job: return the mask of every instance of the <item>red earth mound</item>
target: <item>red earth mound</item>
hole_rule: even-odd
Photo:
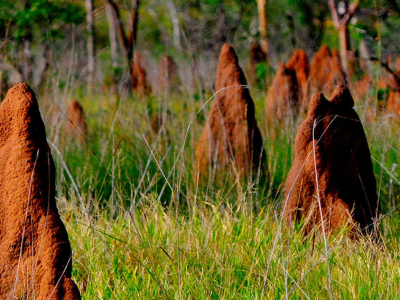
[[[299,92],[300,100],[302,104],[308,104],[307,102],[309,98],[308,91],[309,64],[307,54],[301,49],[296,49],[293,53],[287,64],[286,63],[287,68],[292,69],[296,72],[296,76],[299,88]]]
[[[68,109],[68,116],[70,128],[70,132],[75,132],[79,135],[78,136],[85,140],[87,133],[87,127],[84,110],[80,103],[78,101],[74,100],[70,105]]]
[[[59,216],[55,200],[55,171],[52,156],[46,140],[45,128],[39,110],[37,101],[33,92],[25,83],[19,83],[9,90],[7,96],[0,106],[0,251],[0,299],[34,299],[38,300],[57,299],[66,299],[71,300],[80,299],[80,293],[71,277],[72,254],[67,232]]]
[[[253,101],[248,90],[245,76],[238,62],[238,59],[232,46],[224,43],[219,58],[215,87],[217,92],[208,117],[208,121],[201,137],[195,153],[195,162],[199,169],[200,175],[207,176],[217,170],[227,170],[233,165],[235,170],[241,177],[249,175],[253,171],[257,172],[259,170],[264,171],[266,166],[266,158],[261,135],[255,117],[255,109]]]
[[[311,89],[313,93],[317,92],[321,92],[328,95],[331,95],[336,85],[340,85],[345,83],[345,78],[341,68],[338,50],[336,49],[333,50],[332,55],[327,45],[322,45],[319,50],[315,54],[311,62],[310,67],[310,81]]]
[[[306,120],[299,126],[295,141],[295,159],[285,184],[286,198],[284,206],[284,216],[287,226],[292,227],[294,222],[303,222],[303,228],[306,235],[314,228],[321,228],[322,224],[318,199],[320,199],[325,231],[329,233],[338,229],[342,226],[353,226],[353,233],[357,232],[357,227],[361,229],[361,233],[373,233],[378,232],[372,221],[378,216],[379,210],[376,191],[376,182],[372,167],[371,156],[363,127],[357,114],[353,108],[354,103],[349,91],[345,86],[339,86],[335,89],[333,98],[329,101],[320,93],[314,95],[311,100]]]
[[[393,113],[400,117],[400,92],[398,91],[391,90],[389,93],[387,105],[387,110],[389,113]]]
[[[391,70],[396,69],[398,75],[400,75],[400,54],[397,59],[396,66],[396,68],[391,68],[393,69]]]
[[[144,60],[142,56],[136,51],[135,50],[134,57],[134,61],[132,65],[132,88],[138,95],[142,95],[143,96],[151,94],[151,88],[148,82],[147,77],[147,73],[144,66]]]
[[[150,123],[153,133],[158,134],[161,129],[164,122],[163,123],[163,119],[162,115],[159,114],[155,114],[152,118]]]
[[[272,82],[268,90],[267,96],[266,111],[267,116],[270,121],[275,120],[281,121],[287,116],[292,116],[296,117],[298,114],[300,109],[299,94],[299,89],[296,72],[293,68],[289,68],[282,62],[281,62]]]
[[[357,100],[365,99],[368,94],[371,84],[371,79],[369,75],[367,74],[365,74],[360,80],[356,81],[353,85],[353,89],[356,100],[359,99]]]
[[[169,93],[171,89],[176,88],[179,84],[178,69],[176,64],[172,57],[166,54],[164,54],[161,59],[160,70],[160,77],[159,81],[160,87],[163,92],[165,92]]]

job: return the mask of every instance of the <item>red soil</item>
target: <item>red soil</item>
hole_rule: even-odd
[[[310,69],[310,80],[311,90],[313,93],[317,92],[321,92],[328,95],[331,95],[336,85],[340,85],[345,83],[345,79],[341,68],[338,50],[336,49],[333,50],[332,55],[327,45],[322,45],[318,51],[314,56],[311,62]]]
[[[74,100],[70,105],[68,109],[68,115],[70,128],[71,132],[75,132],[84,140],[85,140],[87,133],[87,127],[84,110],[80,103],[78,101]]]
[[[80,299],[80,293],[71,277],[72,253],[66,230],[59,216],[55,200],[55,172],[53,160],[46,139],[45,129],[34,93],[25,83],[19,83],[9,90],[7,96],[0,106],[0,251],[0,299],[34,299],[38,300],[57,299],[66,299],[71,300]]]
[[[271,85],[268,90],[267,97],[266,112],[267,116],[270,121],[275,120],[283,120],[287,116],[292,116],[296,117],[298,114],[300,109],[299,94],[299,88],[297,80],[296,72],[293,68],[289,68],[282,62],[281,62],[273,80]]]
[[[371,156],[363,127],[357,114],[353,108],[354,103],[349,91],[345,86],[338,86],[335,90],[332,98],[329,102],[322,94],[315,94],[311,100],[306,120],[299,126],[295,141],[295,159],[285,184],[286,198],[284,206],[284,217],[288,226],[292,227],[294,222],[304,221],[303,228],[306,235],[314,228],[320,228],[322,224],[318,201],[319,195],[325,228],[328,233],[336,230],[343,226],[353,226],[354,234],[359,227],[362,233],[373,233],[376,228],[372,224],[379,212],[376,190],[376,183],[372,167]],[[315,154],[312,150],[315,146]]]
[[[134,57],[134,61],[132,65],[132,89],[139,95],[143,96],[151,94],[151,88],[148,82],[147,77],[147,73],[144,67],[144,60],[142,56],[136,51],[135,50]]]
[[[400,92],[398,91],[391,90],[389,93],[388,99],[387,106],[386,108],[389,113],[393,113],[400,117]]]
[[[309,65],[308,58],[304,50],[300,49],[296,49],[293,53],[287,64],[286,63],[287,68],[292,69],[296,72],[296,76],[299,88],[300,102],[304,105],[308,105],[309,93],[308,83],[309,73]]]
[[[261,172],[264,172],[266,165],[266,160],[261,134],[257,126],[254,104],[247,87],[246,79],[242,70],[238,63],[238,59],[232,46],[224,44],[220,54],[215,85],[217,93],[208,117],[208,121],[198,144],[195,155],[195,162],[199,169],[201,176],[208,176],[213,170],[223,170],[225,171],[233,166],[236,171],[242,178],[261,168]]]
[[[161,59],[160,70],[160,75],[159,82],[161,90],[168,93],[170,92],[172,88],[176,88],[179,84],[178,69],[176,64],[172,57],[166,54],[164,54]]]
[[[287,64],[281,62],[273,80],[268,90],[267,97],[266,113],[269,121],[276,120],[282,121],[285,117],[289,116],[296,118],[303,107],[307,105],[309,89],[308,87],[309,69],[308,59],[306,54],[303,50],[297,49],[293,53]]]

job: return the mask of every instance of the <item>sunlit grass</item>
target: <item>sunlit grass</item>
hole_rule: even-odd
[[[193,158],[196,145],[203,128],[211,103],[192,120],[204,103],[199,99],[189,99],[175,92],[168,98],[137,99],[132,97],[117,100],[111,95],[101,94],[77,98],[86,110],[89,132],[86,141],[66,132],[64,127],[68,125],[64,113],[55,118],[49,113],[51,97],[42,99],[42,112],[45,117],[49,139],[57,147],[72,177],[70,178],[60,156],[53,149],[53,154],[57,167],[57,192],[60,211],[67,228],[74,253],[73,275],[85,299],[326,299],[330,297],[330,287],[336,299],[399,299],[400,289],[398,193],[400,176],[396,167],[399,158],[398,119],[380,111],[375,120],[366,119],[367,107],[356,104],[370,144],[379,197],[385,217],[381,223],[383,245],[374,245],[364,240],[350,241],[343,232],[333,236],[328,240],[329,258],[325,256],[324,240],[317,233],[315,237],[304,240],[300,233],[283,231],[281,221],[281,204],[283,200],[283,186],[293,158],[293,142],[300,119],[273,129],[268,127],[264,111],[265,100],[262,90],[251,90],[257,110],[257,121],[264,138],[270,177],[260,186],[253,186],[233,180],[216,189],[200,189],[194,182]],[[156,113],[164,116],[165,122],[159,136],[150,129],[151,117]],[[329,259],[332,282],[329,287],[326,259]],[[60,106],[67,107],[68,98]],[[79,192],[73,188],[72,179]]]

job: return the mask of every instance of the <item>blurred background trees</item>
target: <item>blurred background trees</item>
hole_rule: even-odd
[[[339,49],[343,67],[347,68],[346,58],[360,56],[360,47],[370,49],[370,55],[386,61],[388,56],[397,57],[400,52],[400,12],[398,0],[278,0],[154,0],[142,1],[132,0],[24,0],[20,1],[0,0],[0,79],[2,83],[22,80],[40,87],[46,79],[46,74],[50,72],[64,78],[60,82],[72,81],[103,85],[110,77],[114,83],[124,79],[129,84],[129,76],[123,74],[132,74],[133,52],[135,48],[144,54],[151,68],[165,52],[180,61],[185,62],[194,77],[206,77],[205,70],[214,64],[222,43],[229,42],[234,45],[241,59],[247,61],[252,43],[257,40],[268,55],[269,62],[274,70],[280,60],[286,60],[295,48],[303,48],[310,57],[324,43]],[[150,78],[156,76],[149,71]],[[205,65],[202,71],[200,64]]]
[[[1,43],[0,60],[1,66],[0,70],[3,79],[5,74],[2,72],[9,72],[8,76],[14,76],[16,81],[25,81],[33,85],[39,86],[42,82],[45,76],[47,70],[53,63],[52,59],[54,52],[57,48],[56,41],[64,40],[74,26],[79,26],[83,21],[85,17],[85,13],[80,3],[76,2],[68,2],[60,0],[41,0],[29,1],[31,0],[18,1],[0,0],[0,35]]]

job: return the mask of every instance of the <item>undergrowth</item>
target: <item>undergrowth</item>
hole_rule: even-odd
[[[324,241],[317,233],[313,238],[303,239],[301,233],[284,231],[282,227],[281,211],[284,195],[283,186],[293,159],[293,145],[297,127],[304,116],[281,125],[272,132],[265,118],[265,95],[261,90],[251,89],[256,108],[256,117],[265,142],[269,172],[268,179],[256,186],[228,178],[221,187],[198,188],[193,179],[196,172],[193,168],[194,151],[211,107],[211,102],[203,107],[205,101],[179,93],[147,99],[129,97],[119,99],[112,95],[98,94],[89,97],[78,91],[75,95],[86,111],[89,133],[86,139],[67,131],[66,109],[69,98],[53,102],[56,93],[38,96],[57,168],[57,197],[59,209],[68,231],[74,254],[73,275],[82,293],[83,299],[329,299],[400,299],[399,195],[400,175],[397,166],[399,158],[399,119],[382,110],[374,111],[375,119],[370,118],[366,99],[356,99],[356,110],[360,115],[370,145],[382,215],[381,228],[383,244],[375,245],[367,240],[351,241],[343,231],[329,238],[327,256]],[[165,121],[158,134],[152,131],[149,123],[155,114],[161,115]],[[369,97],[377,94],[372,90]]]

